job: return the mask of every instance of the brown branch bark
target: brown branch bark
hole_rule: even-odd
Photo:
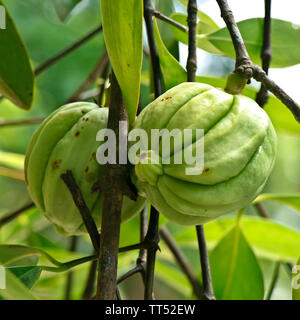
[[[209,260],[205,237],[204,229],[203,225],[199,225],[195,227],[197,228],[196,229],[198,241],[198,245],[200,254],[200,260],[202,272],[203,288],[202,296],[201,299],[206,300],[215,300],[214,291],[213,289],[211,276]]]
[[[123,195],[131,193],[130,189],[131,187],[128,182],[128,169],[126,164],[121,164],[117,158],[116,164],[106,164],[103,168],[103,174],[101,177],[101,185],[105,186],[102,191],[103,200],[102,209],[101,240],[99,258],[98,276],[96,300],[112,300],[116,299],[117,281],[118,247],[120,231],[121,214]],[[119,139],[127,139],[127,132],[119,131],[119,121],[128,121],[127,112],[120,88],[113,72],[112,71],[111,84],[111,102],[109,110],[108,129],[112,129],[116,135],[116,153],[118,154]]]
[[[65,299],[63,300],[71,300],[71,296],[73,284],[73,279],[74,273],[71,269],[67,274],[67,280],[65,294]],[[70,240],[71,240],[70,247],[70,252],[75,252],[77,248],[78,240],[79,239],[75,236],[72,236]]]
[[[159,214],[156,209],[152,205],[151,209],[149,225],[147,233],[145,239],[150,245],[147,250],[146,274],[145,275],[145,289],[144,296],[145,300],[149,300],[153,299],[154,273],[155,267],[156,253],[159,248],[158,246],[159,240],[158,224],[159,220]],[[152,15],[153,9],[151,0],[144,0],[144,19],[145,21],[147,34],[149,47],[153,74],[154,90],[155,96],[156,98],[162,94],[162,81],[159,58],[154,38],[153,19]]]
[[[90,237],[92,243],[96,252],[99,252],[100,236],[97,227],[89,209],[86,204],[82,194],[73,176],[72,172],[69,170],[65,173],[60,176],[64,182],[69,190],[72,196],[73,200],[79,211],[82,217],[85,226]]]
[[[265,10],[264,27],[263,44],[261,53],[262,65],[263,70],[268,74],[268,71],[272,57],[271,36],[271,0],[265,0]],[[262,108],[267,103],[269,96],[268,92],[263,84],[262,83],[259,91],[256,96],[256,101]]]
[[[188,56],[186,68],[187,70],[187,77],[189,82],[194,82],[196,77],[197,61],[197,57],[196,53],[197,45],[196,37],[197,33],[197,0],[189,0],[187,9],[188,15],[187,21],[188,23]]]
[[[24,125],[28,125],[39,124],[46,118],[38,117],[36,118],[21,119],[11,120],[5,120],[1,119],[0,122],[0,127],[15,126]]]
[[[221,11],[221,15],[225,22],[229,31],[235,49],[236,55],[236,61],[235,72],[242,75],[244,77],[249,79],[252,77],[256,80],[260,82],[264,85],[266,89],[273,93],[277,98],[285,104],[292,113],[297,121],[300,122],[300,105],[295,102],[291,97],[286,94],[284,90],[279,87],[276,83],[267,76],[265,72],[260,66],[254,65],[250,59],[241,35],[236,23],[232,12],[230,9],[226,0],[216,0],[219,6]]]

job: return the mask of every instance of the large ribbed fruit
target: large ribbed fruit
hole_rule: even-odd
[[[93,216],[98,227],[101,225],[101,206],[102,198],[101,193],[92,193],[92,187],[99,178],[101,167],[96,160],[96,152],[101,142],[96,142],[96,135],[99,130],[106,128],[108,117],[108,108],[100,108],[94,103],[78,102],[62,106],[45,119],[33,136],[27,151],[25,162],[25,174],[27,186],[32,199],[37,206],[54,225],[59,232],[66,235],[77,234],[86,232],[81,216],[73,201],[70,193],[60,176],[68,170],[72,171],[74,177]],[[123,197],[122,221],[127,220],[140,212],[144,205],[145,200],[140,196],[136,202]]]
[[[253,200],[262,189],[274,165],[276,150],[276,134],[268,115],[253,100],[241,95],[232,95],[208,85],[199,83],[182,83],[166,92],[146,107],[137,118],[134,128],[144,129],[148,135],[148,144],[151,145],[151,129],[204,129],[204,170],[198,175],[186,175],[186,169],[190,166],[185,162],[178,164],[172,164],[172,156],[170,164],[161,163],[163,152],[160,141],[159,156],[160,164],[152,164],[138,163],[135,167],[133,179],[141,194],[147,197],[156,208],[160,212],[173,222],[184,225],[190,225],[201,224],[244,207]],[[158,155],[148,150],[141,153],[141,159],[145,161]],[[190,148],[195,146],[195,136],[186,145]],[[183,149],[183,143],[179,147]]]

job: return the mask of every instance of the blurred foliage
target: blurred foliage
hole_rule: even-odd
[[[100,24],[101,18],[99,0],[74,1],[77,5],[70,10],[66,21],[61,22],[53,6],[52,0],[6,0],[5,3],[28,49],[32,65],[36,67],[85,35]],[[267,221],[257,217],[257,212],[253,205],[248,206],[240,222],[240,252],[239,263],[250,259],[255,271],[252,276],[253,281],[261,277],[258,266],[262,271],[265,292],[269,287],[275,264],[278,260],[295,263],[299,255],[300,215],[294,206],[287,206],[285,201],[275,201],[265,198],[263,203],[273,221]],[[0,100],[0,119],[20,119],[47,115],[67,101],[85,79],[96,64],[104,50],[103,33],[98,35],[48,69],[36,79],[36,92],[33,106],[30,111],[21,110],[5,99]],[[76,253],[69,251],[71,238],[65,238],[57,234],[53,227],[37,209],[33,208],[0,229],[0,244],[17,244],[42,249],[60,261],[64,262],[92,254],[93,250],[87,235],[79,237]],[[275,124],[278,134],[278,154],[274,170],[265,188],[264,193],[300,193],[300,142],[298,125],[285,110],[276,114],[272,106],[277,110],[284,108],[273,96],[267,108]],[[13,291],[2,298],[19,298],[64,299],[66,290],[67,272],[55,273],[43,271],[38,281],[38,270],[34,265],[51,265],[44,256],[39,256],[39,261],[35,260],[24,260],[28,268],[16,269],[16,265],[10,265],[9,279]],[[193,299],[192,289],[165,244],[161,242],[161,250],[158,254],[156,269],[155,290],[157,299]],[[217,267],[223,252],[230,249],[232,233],[236,222],[235,215],[233,214],[205,225],[209,250],[212,256],[213,274],[222,275],[224,264]],[[171,27],[159,21],[156,31],[156,39],[165,45],[169,53],[159,46],[163,73],[167,69],[169,78],[164,78],[166,87],[171,86],[185,77],[185,71],[172,56],[179,59],[178,43],[173,35]],[[36,125],[0,127],[0,164],[5,166],[2,152],[24,155]],[[22,206],[30,200],[24,182],[0,176],[0,218]],[[195,229],[178,226],[161,219],[174,237],[201,281],[201,274]],[[213,81],[218,86],[223,86],[224,75],[233,68],[233,61],[210,53],[206,64],[199,67],[214,74],[214,78],[198,77],[198,81]],[[81,299],[88,275],[90,263],[86,263],[74,268],[74,276],[71,299]],[[139,242],[139,216],[121,226],[120,247]],[[136,275],[120,285],[122,298],[139,299],[143,296],[143,285],[140,275]],[[291,299],[291,278],[285,267],[280,267],[278,282],[272,296],[273,299]],[[143,108],[151,99],[151,84],[149,70],[149,58],[144,54],[143,69],[141,83],[141,103]],[[135,265],[137,251],[119,254],[119,275],[123,274]],[[173,1],[157,0],[156,6],[165,14],[169,16],[180,3]],[[199,11],[199,29],[205,25],[215,30],[218,28],[211,19]],[[256,284],[261,298],[263,286],[261,282]],[[253,97],[255,93],[253,87],[245,92]],[[147,53],[146,38],[144,34],[144,46]],[[158,31],[163,36],[160,40]]]

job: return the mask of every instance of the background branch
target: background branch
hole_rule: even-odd
[[[216,0],[219,6],[221,11],[221,15],[225,22],[229,31],[235,49],[236,55],[236,63],[235,72],[242,75],[244,77],[249,79],[252,77],[256,80],[260,82],[264,85],[266,89],[273,93],[280,101],[284,103],[293,114],[296,120],[300,123],[300,106],[290,97],[286,94],[284,90],[279,87],[276,83],[267,76],[265,72],[260,66],[254,65],[250,59],[241,35],[236,23],[233,15],[230,9],[226,0]]]
[[[181,269],[188,279],[193,289],[195,296],[199,299],[201,298],[201,294],[202,290],[201,286],[198,280],[196,275],[193,270],[183,253],[177,245],[172,236],[169,232],[166,227],[162,227],[160,230],[160,235],[162,239],[163,239],[174,256],[175,259],[177,263],[180,267]]]
[[[30,203],[25,205],[17,210],[13,212],[8,214],[0,219],[0,228],[6,224],[12,221],[18,217],[21,214],[27,210],[34,207],[36,205],[32,202]]]
[[[71,295],[73,283],[73,276],[74,274],[72,270],[70,270],[67,275],[67,279],[65,295],[65,300],[71,300]],[[75,252],[77,247],[78,242],[78,238],[76,236],[72,236],[70,240],[71,240],[70,246],[69,250],[71,251],[69,252]]]
[[[93,30],[85,36],[77,41],[73,44],[59,53],[50,58],[46,61],[36,68],[34,72],[36,76],[38,75],[57,62],[62,58],[70,53],[76,49],[102,31],[102,26],[100,26]]]

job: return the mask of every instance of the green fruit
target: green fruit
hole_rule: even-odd
[[[81,216],[73,201],[71,194],[61,178],[61,174],[71,170],[96,223],[98,228],[101,226],[101,208],[102,198],[101,193],[92,193],[92,187],[99,178],[101,167],[96,160],[96,151],[102,142],[96,141],[97,132],[107,127],[108,113],[108,108],[99,108],[95,103],[78,102],[63,106],[48,116],[38,129],[33,136],[27,151],[25,162],[25,174],[27,186],[32,199],[37,206],[54,225],[59,232],[66,235],[86,233]],[[145,200],[140,196],[136,202],[123,197],[122,221],[126,221],[141,211],[144,205]]]
[[[205,84],[197,83],[182,83],[166,92],[146,107],[138,117],[134,125],[134,129],[143,129],[147,132],[148,144],[153,151],[142,151],[140,157],[143,161],[136,164],[133,179],[140,193],[148,198],[156,208],[170,220],[178,224],[187,225],[201,224],[225,214],[242,208],[252,201],[262,189],[274,165],[276,150],[276,134],[271,122],[266,113],[252,100],[244,96],[229,94]],[[182,164],[174,164],[174,156],[179,150],[184,151],[188,148],[194,150],[197,143],[195,133],[184,146],[182,140],[170,146],[171,153],[170,164],[162,163],[163,152],[161,142],[158,147],[151,140],[151,129],[165,129],[171,130],[179,128],[181,133],[185,129],[204,129],[204,170],[198,175],[188,175],[185,170],[192,167],[183,160]],[[159,157],[159,163],[153,164],[146,163],[155,157]]]

